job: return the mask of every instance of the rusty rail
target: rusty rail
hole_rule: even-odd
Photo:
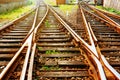
[[[47,5],[47,10],[45,15],[42,19],[37,26],[38,27],[35,27],[37,16],[38,9],[37,8],[36,12],[33,25],[30,31],[24,41],[25,41],[22,46],[16,54],[12,59],[10,62],[3,71],[0,75],[0,79],[2,80],[5,75],[6,73],[7,75],[8,68],[9,70],[11,66],[14,62],[19,56],[22,51],[26,46],[28,47],[24,63],[21,75],[20,80],[24,80],[25,78],[26,70],[27,72],[28,62],[28,61],[30,57],[30,62],[29,66],[27,79],[30,80],[32,80],[32,73],[34,58],[36,47],[35,36],[37,32],[38,29],[43,22],[46,17],[50,8],[51,12],[52,11],[55,16],[66,29],[68,30],[78,43],[79,43],[89,52],[89,56],[92,58],[94,65],[98,66],[97,67],[98,73],[99,71],[98,75],[99,79],[104,80],[106,80],[106,76],[105,75],[104,70],[101,63],[99,59],[99,55],[98,54],[95,46],[94,39],[97,43],[97,39],[94,34],[90,25],[90,23],[87,23],[83,10],[81,8],[82,15],[86,29],[88,33],[91,44],[92,45],[87,44],[83,39],[74,32],[66,22],[64,22],[62,18],[59,18],[61,17],[57,15],[54,10],[53,10],[49,7]],[[119,79],[120,79],[119,76],[119,74],[110,66],[102,55],[100,55],[101,58],[102,56],[102,59],[105,65],[114,75],[115,76]],[[31,50],[31,48],[32,49],[32,53]],[[31,55],[30,53],[31,52]]]
[[[96,51],[95,47],[93,48],[94,43],[93,43],[91,34],[89,28],[87,27],[89,34],[89,35],[91,38],[92,46],[88,45],[85,41],[72,30],[69,25],[68,25],[62,20],[63,19],[59,17],[54,11],[54,10],[51,9],[51,10],[58,19],[64,26],[72,35],[76,40],[78,43],[79,41],[81,45],[82,44],[85,48],[90,54],[89,54],[94,61],[94,62],[97,66],[97,68],[99,72],[99,74],[98,74],[101,80],[106,80],[106,77],[103,69],[101,64],[99,60],[95,55],[96,54],[98,54],[96,53],[98,52],[94,52],[94,48],[95,50]],[[87,25],[86,20],[85,22],[86,26],[88,26],[88,23]],[[83,18],[85,19],[85,17]]]
[[[33,42],[32,53],[31,54],[30,61],[29,65],[28,74],[27,80],[32,80],[32,73],[34,60],[34,57],[36,49],[36,43],[35,38],[37,31],[39,27],[43,22],[47,15],[49,10],[48,6],[47,5],[47,9],[46,13],[42,19],[32,33],[34,34],[32,35],[33,39],[32,38]]]
[[[90,21],[89,23],[88,21],[88,26],[90,30],[92,37],[96,44],[98,41],[91,27]]]
[[[98,52],[100,52],[99,56],[100,55],[100,60],[102,60],[101,64],[103,61],[104,65],[103,66],[105,66],[114,75],[114,77],[116,77],[117,79],[120,79],[120,76],[119,73],[115,69],[111,67],[111,65],[107,61],[101,53],[100,51],[98,51],[98,49],[96,48]],[[109,22],[109,21],[107,21],[101,18],[101,17],[99,17],[90,12],[89,12],[87,10],[83,9],[85,12],[89,13],[89,14],[94,15],[96,18],[99,18],[101,20],[111,25],[114,25],[115,28],[117,25],[114,24]],[[91,33],[94,32],[92,31]],[[95,36],[93,35],[93,36]],[[90,25],[90,24],[89,25]],[[92,30],[92,29],[91,30]],[[94,34],[94,33],[93,33]],[[96,38],[97,39],[97,38]]]
[[[110,70],[108,71],[112,71],[111,72],[114,76],[115,77],[119,80],[120,80],[120,74],[109,64],[103,55],[101,55],[102,61],[103,59],[104,65]]]
[[[100,12],[92,6],[90,6],[86,3],[84,3],[84,4],[94,11],[95,11],[95,13],[99,15],[99,16],[105,20],[107,20],[108,23],[115,28],[116,31],[120,33],[120,25],[113,20],[108,17],[102,13]]]
[[[29,42],[30,44],[29,39],[25,41],[22,46],[16,53],[15,55],[4,69],[0,75],[0,80],[4,80],[2,79],[6,76],[7,72],[8,70],[9,72],[9,70],[14,63],[17,59],[25,47],[28,46],[27,52],[26,56],[30,57],[27,55],[29,55],[31,47],[31,43],[30,45]],[[17,22],[15,20],[12,22]],[[21,75],[24,77],[26,75]],[[35,17],[34,19],[36,19]],[[24,72],[26,72],[25,70]],[[24,80],[23,78],[22,80]],[[34,10],[33,9],[33,11],[34,11]],[[32,12],[32,11],[31,10],[31,12]],[[30,15],[30,12],[29,13]],[[19,17],[19,19],[20,19],[20,18]],[[17,18],[17,20],[18,20],[18,19]],[[34,26],[34,25],[33,24],[33,26]],[[26,67],[25,66],[25,68],[26,68]]]
[[[95,9],[99,11],[108,15],[112,17],[115,16],[113,17],[120,20],[120,16],[116,14],[112,13],[102,10],[96,8],[96,7],[92,7]]]
[[[91,43],[91,48],[94,53],[95,56],[99,58],[99,57],[95,48],[95,46],[94,42],[92,38],[91,32],[89,28],[89,26],[86,19],[82,9],[81,8],[82,17],[84,21],[83,21],[85,25],[86,29],[87,27],[88,36],[89,34],[89,39]]]
[[[24,80],[25,78],[25,76],[27,69],[28,64],[29,60],[28,62],[30,54],[32,46],[32,37],[33,33],[30,33],[34,30],[36,22],[38,13],[38,9],[37,7],[36,14],[35,15],[33,24],[31,29],[27,36],[29,37],[25,39],[27,40],[25,40],[27,43],[28,48],[27,51],[24,62],[21,74],[20,79],[20,80]]]

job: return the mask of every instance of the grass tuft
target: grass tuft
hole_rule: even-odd
[[[60,5],[59,8],[62,12],[63,10],[63,13],[67,13],[68,11],[68,13],[73,11],[73,9],[77,9],[79,7],[76,5]]]
[[[43,0],[48,4],[54,6],[56,6],[56,0]]]
[[[26,6],[12,10],[7,12],[3,13],[0,14],[0,19],[3,19],[12,20],[19,17],[23,14],[32,9],[33,5],[29,5],[27,6]]]
[[[61,53],[54,50],[48,50],[44,53],[47,54],[56,54]]]
[[[120,15],[120,11],[117,10],[113,8],[108,8],[101,6],[95,6],[99,9],[100,9],[113,13]]]

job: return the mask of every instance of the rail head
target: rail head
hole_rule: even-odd
[[[81,6],[80,7],[81,12],[83,20],[83,21],[85,25],[85,27],[87,31],[86,30],[87,34],[88,32],[89,38],[91,49],[96,57],[99,58],[99,56],[96,49],[95,50],[95,45],[94,40],[98,40],[95,38],[93,31],[92,33],[92,28],[89,27],[91,27],[90,24],[88,24],[85,16],[83,10]]]
[[[93,6],[92,5],[93,8],[103,13],[115,18],[120,20],[120,15],[118,15],[114,13],[109,12],[104,10],[99,9]]]
[[[37,25],[37,27],[34,26],[36,25],[36,19],[38,18],[36,16],[38,15],[37,13],[38,13],[38,8],[35,16],[35,19],[34,19],[33,27],[31,29],[29,33],[27,40],[28,40],[29,48],[28,48],[28,51],[27,50],[26,57],[25,57],[24,65],[23,65],[22,73],[21,74],[20,80],[24,80],[25,79],[26,71],[27,71],[28,63],[29,62],[30,52],[31,52],[31,49],[33,49],[32,54],[31,54],[31,58],[30,61],[32,61],[32,62],[29,63],[30,65],[29,65],[30,66],[29,69],[31,69],[29,70],[30,72],[28,72],[28,77],[33,77],[31,76],[32,74],[31,74],[32,72],[30,70],[32,69],[33,66],[33,60],[35,59],[33,57],[32,55],[34,55],[35,54],[35,50],[37,49],[35,48],[36,46],[34,46],[37,43],[35,42],[35,36],[36,36],[36,33],[41,24],[43,23],[43,21],[44,21],[49,11],[49,9],[47,5],[47,10],[43,18],[42,18],[42,20],[39,22],[39,24]],[[32,47],[34,47],[32,48]],[[30,40],[31,40],[31,41]],[[30,41],[30,42],[29,42]],[[29,78],[28,79],[29,79]]]
[[[78,39],[81,44],[82,42],[82,44],[86,49],[93,57],[91,58],[95,58],[94,61],[97,65],[97,68],[99,72],[99,76],[101,79],[102,80],[106,80],[105,74],[103,69],[102,66],[99,61],[97,57],[95,57],[94,53],[95,52],[91,50],[94,50],[92,48],[94,47],[89,46],[85,41],[72,30],[69,25],[68,25],[55,13],[53,14],[57,15],[55,16],[61,19],[59,19],[61,23],[65,26],[68,31],[70,31],[70,33],[74,36],[72,37],[77,37],[77,39]],[[54,12],[53,9],[52,11]],[[99,64],[97,63],[99,62]],[[99,66],[100,64],[101,66]]]
[[[95,41],[96,44],[98,41],[91,27],[90,21],[89,23],[88,21],[88,26],[89,28],[94,41]]]
[[[38,8],[37,6],[36,12],[34,18],[33,24],[31,29],[30,30],[27,35],[22,42],[23,44],[27,39],[30,35],[31,35],[35,28],[37,18],[38,14]]]
[[[4,80],[4,78],[9,70],[16,60],[24,48],[25,48],[26,44],[25,42],[15,55],[8,64],[3,70],[0,75],[0,80]]]
[[[11,67],[17,59],[23,50],[26,46],[27,44],[29,48],[27,51],[29,53],[30,53],[31,45],[29,45],[30,41],[29,43],[30,40],[26,39],[26,40],[21,47],[16,53],[13,58],[12,58],[8,64],[3,70],[0,75],[0,80],[4,80],[2,79],[4,78]],[[28,15],[35,10],[35,9],[29,12],[27,12],[29,13],[25,15],[27,16]],[[19,18],[13,21],[12,23],[15,23],[16,21],[17,20],[22,18],[23,17]],[[34,25],[34,24],[33,23],[33,25]],[[7,27],[7,26],[6,25],[6,27]],[[28,36],[28,38],[29,38],[29,37]]]
[[[46,5],[47,9],[45,14],[42,19],[35,28],[32,33],[33,33],[32,38],[32,43],[33,41],[32,45],[33,44],[31,52],[30,61],[28,69],[28,73],[27,80],[32,80],[32,76],[33,66],[35,53],[36,49],[36,44],[37,46],[36,41],[36,37],[35,37],[38,29],[45,19],[49,11],[48,5]]]
[[[115,78],[116,76],[116,79],[120,80],[120,74],[108,63],[104,56],[100,54],[100,56],[103,62],[106,67],[114,76]],[[99,19],[104,20],[106,22],[105,20],[99,17]],[[88,11],[84,9],[86,12]],[[87,12],[91,14],[93,13]],[[96,17],[97,17],[97,16],[96,15]],[[109,23],[109,22],[108,21],[108,23]],[[115,25],[114,24],[114,26],[115,26]]]
[[[99,9],[94,6],[90,5],[87,3],[83,2],[83,4],[84,4],[90,8],[95,10],[96,8],[96,10],[102,12],[100,13],[104,13],[108,15],[113,17],[113,16],[118,19],[120,19],[120,16],[116,14],[112,13],[109,12],[101,9]],[[80,4],[80,3],[79,2],[79,4]]]
[[[93,56],[93,58],[97,66],[99,74],[100,80],[107,80],[104,70],[101,63],[97,58]]]
[[[107,16],[103,14],[103,13],[96,9],[92,6],[91,6],[86,3],[84,3],[84,4],[94,11],[94,12],[104,19],[108,21],[107,22],[111,23],[116,26],[113,26],[118,29],[120,32],[120,25],[113,20],[111,19]]]
[[[112,73],[117,80],[120,80],[120,74],[109,64],[103,55],[101,55],[102,61],[103,59],[104,64],[108,70]]]
[[[83,8],[83,12],[84,11],[90,14],[91,15],[92,15],[96,18],[100,20],[105,22],[105,23],[109,25],[109,27],[114,28],[114,30],[118,32],[119,34],[120,32],[120,27],[115,25],[116,24],[111,23],[108,21],[96,15],[91,12],[90,12]]]

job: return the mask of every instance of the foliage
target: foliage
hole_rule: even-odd
[[[39,70],[60,70],[62,69],[57,66],[56,67],[52,66],[41,66],[43,67]]]
[[[48,27],[50,27],[50,24],[48,20],[45,21],[45,26]]]
[[[47,54],[57,54],[60,53],[55,51],[55,50],[48,50],[44,53]]]
[[[70,12],[72,12],[72,10],[78,8],[78,6],[76,5],[61,5],[59,6],[60,10],[61,10],[65,13]]]
[[[56,5],[56,0],[43,0],[48,4],[54,6]]]
[[[69,0],[69,3],[72,4],[76,2],[76,0]]]
[[[43,70],[49,70],[51,69],[47,66],[43,66],[42,69]]]
[[[12,20],[16,18],[21,16],[23,14],[30,10],[32,10],[30,9],[34,6],[33,5],[29,5],[27,6],[26,6],[12,10],[7,12],[3,13],[0,14],[0,19],[7,19]]]
[[[110,12],[115,13],[119,15],[120,15],[120,11],[117,10],[113,8],[108,8],[101,6],[95,6],[99,9],[100,9]]]
[[[38,47],[37,46],[38,50],[42,50],[42,47]]]

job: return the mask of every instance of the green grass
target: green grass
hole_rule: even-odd
[[[43,0],[48,4],[54,6],[56,6],[56,0]]]
[[[76,5],[59,5],[59,9],[65,13],[69,12],[67,13],[72,12],[73,9],[77,9],[79,7]]]
[[[42,50],[43,48],[42,47],[38,47],[37,45],[38,50]]]
[[[100,9],[113,13],[120,15],[120,11],[117,10],[113,8],[108,8],[101,6],[96,6],[96,8]]]
[[[30,10],[32,10],[30,9],[34,6],[33,5],[29,5],[27,6],[26,6],[16,9],[3,13],[0,14],[0,19],[3,19],[12,20],[19,17],[23,14]]]
[[[61,53],[54,50],[48,50],[44,53],[47,54],[56,54]]]
[[[62,69],[57,66],[56,67],[54,66],[41,66],[43,67],[39,70],[60,70]]]
[[[50,27],[50,24],[48,20],[45,21],[45,26],[48,27]]]
[[[69,0],[69,4],[72,4],[76,2],[76,0]]]

